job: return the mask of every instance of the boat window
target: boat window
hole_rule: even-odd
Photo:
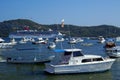
[[[64,55],[66,56],[67,55],[71,55],[72,52],[65,52]]]
[[[83,56],[83,54],[79,51],[75,51],[77,52],[73,52],[73,57]]]
[[[93,61],[103,61],[103,59],[101,58],[94,58]]]
[[[84,59],[83,58],[82,63],[91,62],[91,59]]]

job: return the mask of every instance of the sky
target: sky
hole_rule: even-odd
[[[93,26],[106,24],[109,25],[120,26],[120,0],[0,0],[0,22],[7,21],[7,20],[20,19],[29,19],[40,24],[60,24],[62,19],[64,19],[64,23],[67,24],[71,24],[81,26]]]

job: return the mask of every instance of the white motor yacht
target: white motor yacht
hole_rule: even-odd
[[[72,73],[83,73],[96,72],[100,72],[105,71],[110,69],[112,65],[115,60],[116,59],[104,58],[102,56],[96,55],[84,55],[81,53],[81,49],[65,49],[63,50],[58,50],[58,52],[63,52],[63,56],[60,57],[62,58],[57,58],[53,59],[50,63],[46,63],[45,66],[45,71],[49,73],[57,74]]]

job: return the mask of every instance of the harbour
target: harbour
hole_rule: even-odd
[[[72,74],[61,74],[59,75],[49,74],[44,71],[45,69],[45,64],[44,63],[30,64],[17,64],[2,62],[0,64],[0,79],[3,80],[62,80],[77,80],[75,79],[82,80],[113,80],[119,80],[119,73],[120,69],[119,67],[120,63],[120,59],[118,58],[116,58],[116,60],[113,64],[110,70],[103,72],[86,73],[80,74],[82,73]],[[104,57],[107,57],[107,54],[105,52],[103,46],[106,44],[97,43],[97,40],[91,40],[85,39],[82,43],[80,42],[76,44],[72,44],[72,46],[74,46],[74,48],[79,48],[83,50],[84,54],[87,54],[100,55]],[[6,54],[7,55],[15,55],[17,56],[19,54],[23,55],[25,58],[26,54],[27,56],[31,56],[40,54],[44,54],[48,55],[50,53],[52,54],[54,49],[49,49],[46,47],[48,46],[47,44],[43,44],[35,45],[31,44],[36,47],[41,51],[39,52],[29,50],[21,51],[24,53],[15,53],[17,52],[10,49],[0,49],[0,54],[1,56]],[[56,43],[56,47],[55,49],[59,49],[63,48],[68,49],[66,48],[71,48],[71,45],[71,44],[68,44],[68,42],[66,40],[62,42],[58,42]],[[90,43],[94,44],[90,46],[86,46],[80,45],[83,43]],[[117,43],[117,45],[120,45],[120,43]],[[29,44],[25,45],[28,46],[29,46]],[[61,46],[62,43],[62,48]]]

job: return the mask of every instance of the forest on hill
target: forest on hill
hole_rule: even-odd
[[[80,26],[68,24],[65,24],[64,27],[61,27],[61,24],[53,24],[49,25],[45,24],[40,24],[35,22],[31,20],[25,19],[18,19],[14,20],[11,20],[0,22],[0,36],[2,37],[6,37],[10,34],[9,33],[13,32],[17,30],[21,30],[24,29],[24,26],[29,26],[29,28],[34,30],[43,31],[50,29],[55,30],[57,30],[64,34],[73,36],[74,37],[96,37],[100,36],[109,37],[115,37],[120,36],[120,28],[116,26],[109,25],[105,25],[91,26]]]

